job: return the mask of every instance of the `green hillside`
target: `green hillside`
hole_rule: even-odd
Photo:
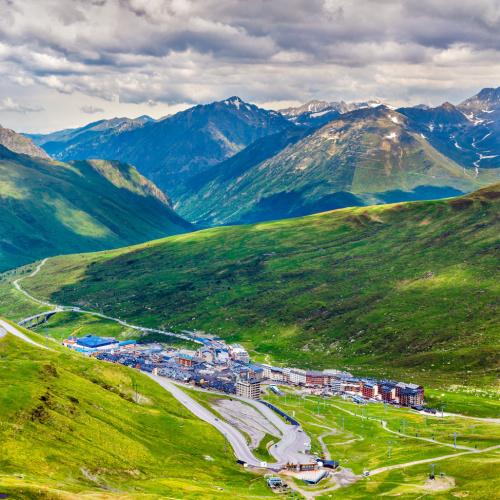
[[[10,335],[0,339],[0,443],[0,492],[12,498],[71,498],[87,496],[91,498],[236,498],[267,498],[264,480],[240,469],[229,451],[225,452],[223,437],[211,426],[197,419],[156,383],[134,370],[89,359],[52,344],[55,352],[46,351],[29,345]],[[44,342],[43,338],[30,333],[38,342]]]
[[[478,175],[470,169],[465,169],[433,147],[404,115],[383,106],[375,108],[360,109],[340,116],[312,133],[299,135],[300,130],[278,134],[249,147],[220,165],[216,166],[197,182],[196,189],[186,192],[177,205],[179,212],[189,220],[205,225],[245,223],[305,215],[343,207],[440,198],[463,194],[500,179],[498,171],[481,169]],[[282,148],[275,152],[274,145]]]
[[[461,198],[344,209],[302,218],[248,226],[216,228],[109,252],[59,257],[50,260],[35,277],[24,280],[23,286],[33,294],[57,303],[95,309],[145,325],[160,325],[175,328],[198,328],[246,343],[262,359],[272,359],[301,366],[350,368],[365,373],[411,377],[434,383],[444,380],[465,383],[492,382],[498,361],[499,333],[498,295],[499,282],[495,273],[498,255],[499,231],[498,217],[500,189],[498,184]]]
[[[125,164],[97,160],[63,163],[17,154],[0,145],[0,270],[12,268],[43,257],[57,254],[108,249],[190,230],[190,225],[174,213],[168,200],[162,192],[138,173],[134,167]]]

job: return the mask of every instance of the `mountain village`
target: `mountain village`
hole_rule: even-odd
[[[89,335],[81,338],[72,337],[63,341],[64,345],[81,353],[109,362],[118,363],[184,383],[190,383],[204,388],[253,399],[260,399],[265,384],[279,396],[281,392],[276,385],[286,385],[304,388],[308,393],[326,396],[341,395],[351,399],[357,403],[378,402],[409,407],[419,410],[424,410],[424,388],[420,385],[396,381],[354,377],[351,373],[334,369],[327,369],[320,371],[286,367],[279,367],[258,363],[252,363],[248,352],[239,344],[229,344],[217,337],[196,337],[203,344],[198,350],[177,349],[156,344],[141,344],[134,340],[120,341],[114,338]]]

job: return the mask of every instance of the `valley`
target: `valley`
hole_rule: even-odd
[[[31,294],[45,301],[92,310],[146,327],[175,331],[200,329],[217,334],[232,342],[242,341],[257,358],[292,364],[300,359],[301,365],[319,367],[340,364],[348,369],[380,377],[391,376],[409,380],[417,375],[421,381],[436,384],[492,385],[494,380],[496,351],[495,297],[498,289],[492,272],[497,238],[498,187],[494,186],[464,197],[449,200],[346,209],[299,219],[249,226],[210,229],[104,253],[57,257],[48,260],[40,273],[23,281],[23,287]]]
[[[500,278],[500,0],[466,2],[345,0],[0,0],[0,500],[382,500],[494,500],[500,490]]]
[[[15,153],[0,145],[0,174],[2,181],[0,188],[0,270],[4,271],[47,256],[84,251],[109,249],[148,240],[170,234],[180,233],[192,230],[192,225],[185,221],[174,212],[167,197],[155,186],[140,175],[134,167],[116,162],[96,160],[66,163]]]
[[[460,416],[420,415],[413,411],[377,404],[359,405],[337,397],[318,397],[314,389],[297,390],[283,385],[279,396],[269,391],[265,399],[297,417],[312,440],[311,453],[340,461],[341,468],[316,485],[309,486],[282,470],[280,477],[294,493],[309,499],[337,493],[343,498],[357,498],[360,491],[370,491],[381,486],[376,477],[391,475],[395,480],[383,483],[393,491],[419,492],[435,486],[455,494],[468,493],[472,486],[481,496],[489,491],[488,480],[494,470],[487,466],[497,457],[499,424],[488,419],[466,419]],[[91,381],[110,393],[108,398],[123,398],[125,404],[147,408],[158,401],[159,394],[141,373],[94,360],[82,358],[51,342],[44,348],[42,337],[28,331],[24,334],[2,321],[4,327],[15,336],[0,334],[0,349],[3,358],[13,341],[24,354],[24,364],[29,351],[35,349],[37,354],[35,363],[43,362],[48,387],[41,399],[42,405],[37,408],[37,425],[45,426],[55,418],[62,422],[61,381],[56,384],[50,379],[63,377],[67,382],[68,399],[73,406],[67,410],[72,414],[71,433],[81,433],[78,422],[86,408],[91,393],[87,387],[85,395],[78,393],[75,376],[69,377],[70,366],[80,369],[79,380],[92,376]],[[163,496],[174,483],[177,494],[187,486],[183,476],[160,482],[145,477],[154,473],[151,467],[138,471],[129,478],[120,479],[119,460],[105,462],[106,466],[115,468],[113,472],[106,470],[101,462],[98,470],[81,468],[82,479],[74,478],[69,482],[60,475],[77,464],[72,461],[63,465],[55,452],[49,457],[37,456],[38,464],[45,464],[49,458],[53,471],[42,482],[34,475],[15,480],[6,469],[0,476],[1,491],[23,492],[28,495],[35,487],[49,495],[57,494],[52,485],[56,479],[59,489],[57,495],[64,495],[63,491],[81,494],[108,490],[111,496],[119,492],[135,496],[145,493]],[[239,432],[218,417],[215,404],[226,396],[216,393],[188,390],[153,375],[155,379],[192,412],[208,422],[228,438],[238,458],[240,453],[239,446],[233,442],[231,435]],[[252,494],[267,497],[264,479],[249,472],[241,472],[241,480],[246,480]],[[200,483],[204,497],[217,498],[232,494],[225,482],[219,480],[216,487],[208,488]],[[169,403],[169,412],[179,412],[181,434],[187,426],[193,439],[191,420]],[[425,481],[425,466],[436,467],[440,477],[434,484]],[[206,474],[219,460],[214,453],[214,440],[210,455],[203,455],[207,465],[202,467]],[[473,481],[463,474],[470,466],[482,471],[481,481]],[[283,430],[288,428],[270,412],[270,422]],[[28,426],[22,426],[23,439],[31,439]],[[125,385],[126,377],[133,377],[132,390]],[[197,495],[196,488],[189,487],[185,495]],[[113,434],[107,437],[106,443],[115,442],[117,437]],[[236,477],[226,469],[223,473],[233,481]],[[461,463],[461,473],[454,464],[459,456]],[[121,425],[132,425],[130,415]],[[230,490],[236,493],[238,486],[232,482]],[[136,407],[133,413],[139,415],[145,411]],[[413,484],[408,484],[406,476],[413,477]],[[153,421],[150,417],[148,431],[152,429]],[[89,457],[83,454],[82,459],[88,464]],[[197,454],[204,452],[197,443]],[[29,347],[21,347],[23,342],[30,342]],[[246,405],[259,404],[244,400]],[[100,493],[101,497],[108,498],[108,493]],[[201,407],[188,394],[201,402]],[[227,456],[226,445],[222,456]],[[21,381],[26,384],[26,375]],[[173,469],[170,463],[170,477]]]

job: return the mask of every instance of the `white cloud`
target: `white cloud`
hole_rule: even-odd
[[[104,109],[100,107],[96,107],[92,105],[83,105],[85,106],[81,106],[80,109],[83,113],[90,114],[104,113]]]
[[[237,94],[257,103],[306,100],[312,98],[337,99],[365,99],[378,96],[393,102],[438,102],[460,100],[484,86],[497,86],[500,78],[500,3],[496,0],[462,0],[456,3],[437,0],[359,0],[353,3],[341,0],[70,0],[0,0],[0,75],[17,85],[8,89],[13,100],[27,95],[23,89],[28,89],[47,111],[39,116],[52,114],[52,92],[74,106],[70,120],[85,120],[81,97],[85,97],[85,105],[102,108],[107,112],[128,105],[142,105],[147,113],[151,102],[160,103],[158,110],[164,113],[172,106],[220,99]]]
[[[23,114],[35,112],[41,112],[44,108],[40,106],[34,105],[22,104],[13,100],[11,97],[5,97],[0,103],[0,111],[5,112],[21,113]]]

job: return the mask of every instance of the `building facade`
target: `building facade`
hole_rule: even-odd
[[[259,399],[261,395],[261,388],[260,381],[255,379],[238,379],[236,383],[236,395],[247,398],[252,399]]]

